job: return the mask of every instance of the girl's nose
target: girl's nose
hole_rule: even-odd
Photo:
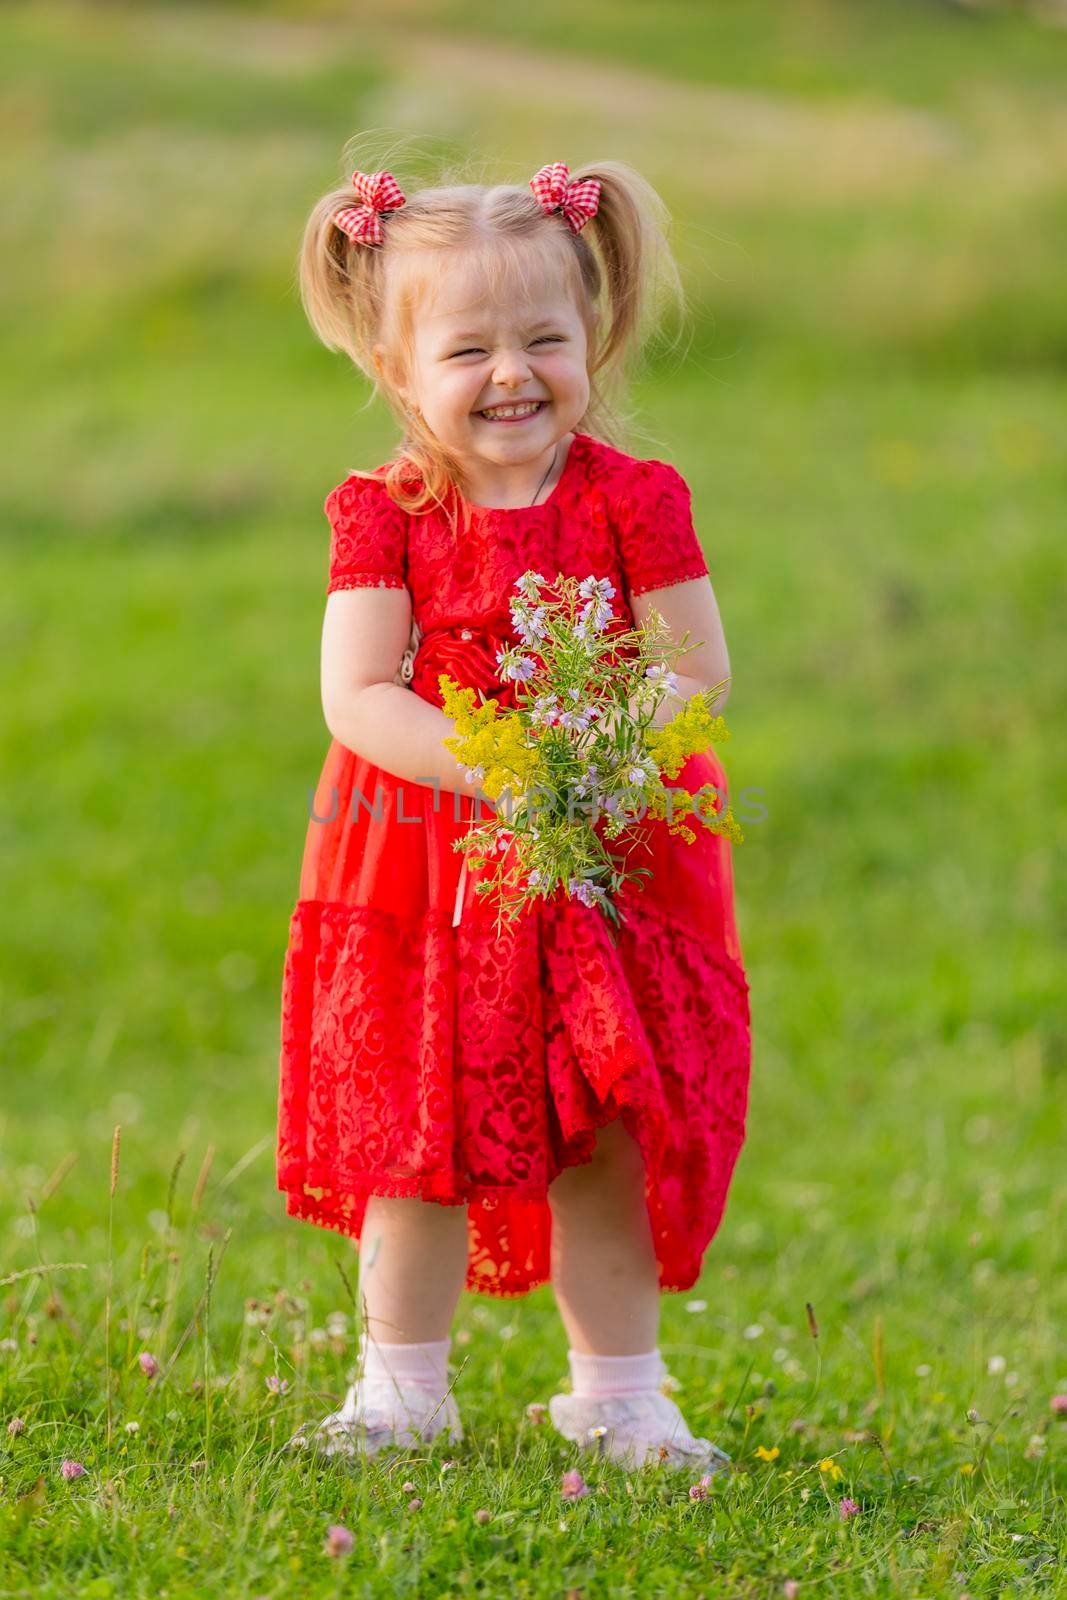
[[[529,366],[523,352],[517,351],[501,355],[494,368],[493,381],[503,386],[510,384],[518,385],[526,381],[530,372]]]

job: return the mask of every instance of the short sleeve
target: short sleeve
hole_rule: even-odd
[[[353,475],[327,494],[324,506],[331,530],[327,592],[358,587],[403,587],[406,582],[407,517],[389,496],[382,480]]]
[[[710,574],[693,522],[690,489],[681,474],[669,463],[653,459],[637,461],[619,506],[618,537],[622,571],[630,596]]]

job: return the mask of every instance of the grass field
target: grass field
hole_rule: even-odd
[[[1067,861],[1064,746],[1064,376],[1067,365],[1067,33],[1022,12],[907,3],[593,4],[416,4],[263,8],[7,5],[0,14],[4,370],[11,398],[0,503],[4,929],[0,1178],[0,1595],[776,1596],[1048,1596],[1064,1594],[1064,1279]],[[272,1168],[281,969],[311,789],[328,743],[319,703],[318,650],[326,576],[325,490],[390,451],[390,422],[343,363],[314,344],[295,293],[295,254],[307,207],[343,170],[343,143],[368,127],[412,185],[470,151],[492,174],[523,181],[545,161],[623,157],[642,168],[667,199],[692,312],[680,351],[654,350],[636,379],[634,454],[668,456],[688,477],[731,652],[729,781],[766,807],[733,857],[755,1032],[749,1130],[723,1225],[692,1294],[663,1297],[662,1346],[689,1422],[728,1449],[743,1469],[693,1500],[688,1479],[583,1463],[591,1493],[565,1502],[560,1477],[579,1458],[524,1410],[561,1387],[567,1346],[548,1289],[520,1301],[462,1298],[453,1349],[467,1442],[348,1474],[283,1457],[283,1439],[342,1395],[352,1358],[357,1256],[344,1240],[285,1218]],[[324,1553],[331,1524],[352,1530],[350,1555]]]

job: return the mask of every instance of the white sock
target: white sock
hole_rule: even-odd
[[[653,1391],[657,1390],[667,1373],[657,1346],[645,1354],[617,1357],[568,1351],[573,1395],[589,1398]]]
[[[410,1344],[384,1344],[374,1338],[360,1341],[364,1380],[368,1382],[383,1380],[390,1387],[394,1382],[399,1385],[415,1384],[434,1389],[440,1395],[448,1388],[447,1365],[451,1339]]]

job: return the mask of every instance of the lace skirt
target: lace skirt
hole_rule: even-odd
[[[474,798],[399,779],[333,740],[322,771],[305,843],[298,900],[292,915],[282,983],[277,1182],[289,1213],[359,1240],[368,1195],[413,1196],[468,1208],[468,1290],[500,1295],[523,1294],[549,1278],[549,1185],[564,1168],[590,1160],[599,1128],[619,1117],[644,1157],[646,1197],[662,1290],[688,1290],[700,1273],[703,1253],[718,1227],[744,1136],[750,1061],[748,988],[734,919],[731,844],[696,822],[694,844],[669,835],[662,824],[645,824],[632,864],[651,867],[652,876],[619,897],[626,920],[612,941],[600,912],[558,894],[496,930],[496,909],[473,891],[479,875],[453,847],[474,818]],[[690,758],[675,781],[691,790],[714,783],[726,806],[726,774],[711,752]],[[407,681],[434,700],[428,680],[417,671]]]

